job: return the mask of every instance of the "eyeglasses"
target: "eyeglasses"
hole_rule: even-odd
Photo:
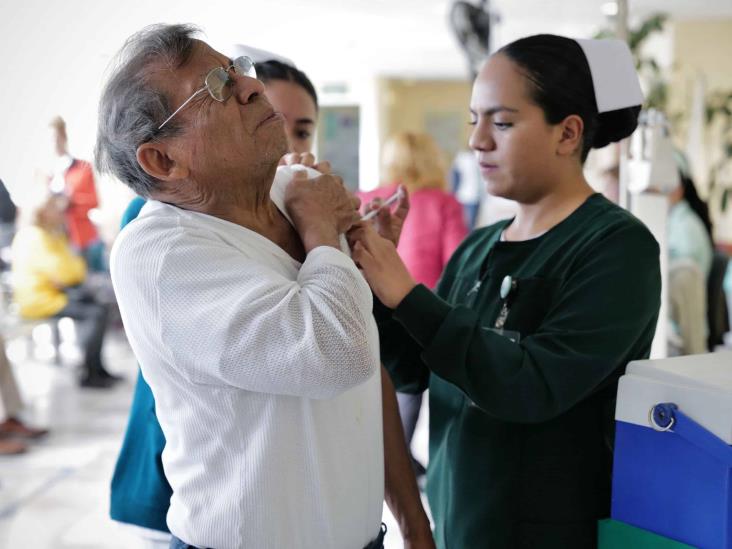
[[[231,72],[232,68],[237,75],[256,78],[256,72],[253,60],[246,56],[240,56],[233,60],[232,64],[228,68],[216,67],[209,72],[205,79],[205,85],[196,91],[177,109],[158,127],[158,131],[162,128],[191,101],[197,96],[207,90],[213,99],[220,102],[224,102],[232,95],[230,70]]]

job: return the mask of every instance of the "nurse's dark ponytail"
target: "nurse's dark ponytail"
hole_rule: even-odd
[[[523,38],[506,45],[498,51],[514,62],[530,83],[530,91],[533,101],[543,109],[548,124],[557,124],[571,114],[579,115],[584,123],[584,128],[581,161],[585,160],[591,148],[600,148],[629,136],[636,128],[640,106],[598,113],[590,68],[581,46],[572,39],[554,35],[543,34]]]

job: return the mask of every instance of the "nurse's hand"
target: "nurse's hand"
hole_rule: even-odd
[[[396,308],[408,293],[417,285],[397,253],[394,243],[380,236],[368,222],[362,222],[355,225],[347,234],[353,258],[362,271],[373,292],[384,305],[392,309]]]
[[[393,206],[381,209],[375,217],[370,221],[373,225],[379,235],[389,240],[396,246],[398,245],[402,229],[410,208],[408,192],[404,186],[401,186],[402,192],[402,196],[398,201],[396,206],[392,212]],[[375,209],[379,209],[384,201],[380,198],[376,198],[367,204],[363,211],[364,215]]]
[[[285,155],[280,160],[279,165],[295,165],[297,164],[312,168],[323,174],[331,174],[332,170],[330,162],[324,161],[317,162],[315,156],[310,153],[299,153],[293,152]]]

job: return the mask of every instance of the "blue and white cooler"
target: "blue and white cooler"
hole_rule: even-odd
[[[732,549],[732,353],[715,353],[658,360],[637,361],[630,363],[624,376],[620,378],[616,414],[616,432],[613,475],[612,518],[684,543],[703,548]]]

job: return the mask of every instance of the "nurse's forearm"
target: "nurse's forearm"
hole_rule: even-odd
[[[421,347],[415,342],[401,324],[392,319],[392,310],[384,306],[374,295],[373,304],[373,311],[379,331],[380,349],[382,363],[391,376],[391,381],[394,386],[405,392],[422,392],[427,388],[429,379],[429,371],[420,358]]]
[[[388,373],[382,366],[381,372],[384,442],[385,480],[385,500],[398,523],[407,548],[433,548],[434,546],[428,518],[422,506],[419,492],[405,441],[394,388]]]

